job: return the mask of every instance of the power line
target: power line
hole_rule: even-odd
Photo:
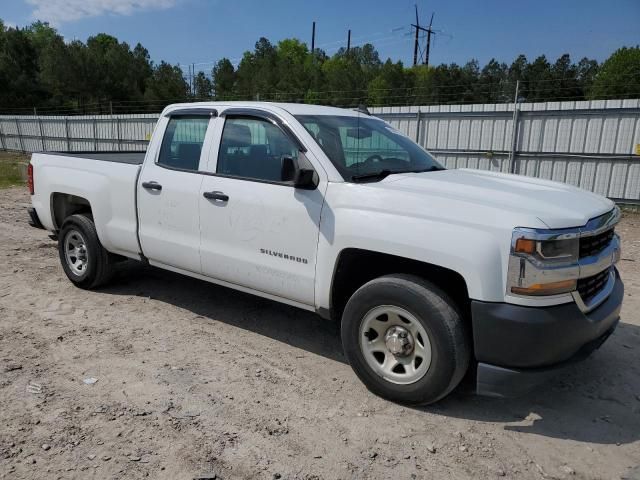
[[[497,86],[493,85],[477,86],[470,84],[459,84],[427,87],[384,88],[352,90],[326,90],[322,91],[310,90],[317,95],[323,95],[337,99],[361,99],[371,93],[391,92],[395,95],[386,95],[385,99],[404,98],[412,98],[433,92],[436,103],[450,99],[458,100],[454,103],[466,103],[460,99],[466,95],[484,94],[487,98],[493,95],[503,95],[506,101],[497,103],[511,103],[511,97],[507,88],[514,84],[505,82]],[[531,96],[527,100],[545,97],[543,101],[575,100],[585,100],[583,92],[564,96],[561,92],[574,91],[575,87],[545,87],[527,93]],[[42,107],[37,110],[41,114],[56,112],[75,112],[91,110],[108,110],[109,102],[91,102],[76,106]],[[123,100],[110,102],[116,108],[130,108],[138,106],[146,106],[163,105],[176,101],[195,101],[195,96],[189,99],[179,98],[160,100]],[[260,92],[264,99],[281,97],[302,100],[305,92]],[[607,94],[599,95],[591,100],[600,100],[610,98],[626,98],[640,94],[640,92],[631,91],[624,94]],[[232,94],[228,98],[245,99],[253,98],[254,92],[245,91]],[[6,112],[21,112],[31,116],[33,112],[33,107],[22,107],[24,108],[2,109]],[[449,92],[445,90],[460,87],[469,89],[465,91]],[[483,103],[487,100],[473,100],[473,103]],[[617,85],[615,84],[602,84],[603,87]],[[557,95],[543,95],[548,92],[552,92]],[[200,100],[211,100],[211,98],[203,98]]]

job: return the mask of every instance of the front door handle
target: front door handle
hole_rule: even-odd
[[[142,183],[142,187],[149,190],[161,191],[162,189],[162,185],[154,181],[150,181],[152,182],[144,182]]]
[[[204,192],[203,194],[204,198],[211,200],[221,201],[224,202],[228,202],[229,200],[229,196],[219,191],[213,191],[211,192]]]

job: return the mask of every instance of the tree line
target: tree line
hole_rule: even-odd
[[[343,106],[411,105],[513,102],[518,82],[518,100],[526,102],[640,97],[640,47],[622,47],[601,64],[592,59],[583,58],[575,63],[567,53],[552,62],[543,55],[531,60],[520,54],[510,65],[493,59],[483,66],[475,59],[463,65],[451,64],[406,67],[401,61],[383,60],[372,44],[339,50],[331,57],[319,48],[311,52],[306,44],[296,39],[286,39],[274,44],[264,37],[258,40],[253,51],[246,51],[236,68],[227,57],[218,61],[210,72],[199,72],[186,80],[181,66],[151,61],[148,51],[139,43],[133,47],[108,34],[100,33],[83,42],[79,40],[67,42],[48,23],[36,22],[26,28],[6,27],[0,19],[0,110],[7,112],[36,108],[45,111],[104,113],[109,112],[156,111],[167,103],[202,99],[291,101]]]

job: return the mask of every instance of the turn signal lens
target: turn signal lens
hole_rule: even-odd
[[[511,287],[511,292],[515,294],[522,295],[539,296],[560,294],[570,292],[576,289],[577,285],[577,280],[566,280],[562,281],[543,284],[535,284],[528,287]]]
[[[537,241],[523,238],[519,238],[516,242],[515,248],[515,252],[520,253],[533,254],[536,250],[536,242]]]

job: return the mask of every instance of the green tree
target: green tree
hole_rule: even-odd
[[[589,99],[606,98],[627,98],[640,96],[640,46],[634,47],[624,47],[619,49],[610,56],[602,65],[596,76],[589,94]]]
[[[236,79],[236,73],[232,64],[229,59],[223,58],[215,65],[212,72],[213,84],[213,94],[217,100],[234,98],[233,97]]]
[[[316,48],[314,52],[310,52],[305,59],[305,69],[309,83],[304,99],[305,103],[321,103],[324,94],[320,93],[322,91],[326,89],[326,83],[322,68],[323,64],[328,58],[324,51]]]
[[[282,40],[276,46],[262,36],[251,51],[245,52],[236,70],[226,57],[215,65],[210,79],[201,71],[194,80],[195,98],[254,99],[259,93],[261,100],[301,101],[351,107],[366,102],[371,105],[434,104],[511,102],[515,93],[516,83],[520,82],[519,101],[542,101],[589,98],[636,97],[640,92],[640,47],[620,48],[601,67],[596,60],[584,58],[575,64],[566,53],[551,64],[543,54],[530,63],[524,55],[519,55],[509,66],[493,58],[482,67],[476,59],[460,65],[454,63],[406,68],[400,62],[382,61],[373,44],[367,44],[347,50],[343,48],[330,57],[320,49],[311,52],[305,43],[292,38]],[[26,28],[8,28],[0,19],[0,108],[9,109],[24,107],[71,107],[83,111],[103,110],[111,102],[125,101],[129,106],[145,102],[149,105],[190,98],[188,87],[179,68],[164,62],[154,66],[146,49],[139,43],[134,48],[112,36],[102,33],[89,37],[85,43],[79,40],[65,42],[61,35],[47,23],[35,22]]]
[[[587,96],[593,84],[600,67],[597,61],[595,60],[584,57],[579,62],[576,67],[577,73],[577,79],[580,85],[583,95]]]
[[[92,72],[93,65],[89,61],[88,50],[83,42],[76,40],[67,45],[67,58],[69,67],[65,67],[65,71],[68,73],[67,80],[62,89],[65,98],[76,106],[84,105],[94,99],[96,99],[94,87],[95,78]]]
[[[525,55],[520,54],[512,63],[509,67],[507,73],[507,79],[505,85],[505,94],[509,101],[512,101],[515,95],[515,91],[518,80],[520,83],[519,97],[523,97],[523,93],[526,89],[525,76],[529,63]]]
[[[354,106],[366,102],[368,95],[368,83],[374,79],[380,72],[381,64],[378,53],[371,44],[366,44],[361,47],[355,47],[347,51],[342,47],[334,56],[325,60],[321,66],[322,77],[327,93],[321,96],[322,102],[340,106]],[[385,81],[378,80],[379,84]]]
[[[404,104],[408,101],[410,93],[408,90],[413,82],[411,76],[404,68],[402,62],[393,63],[389,58],[380,68],[377,76],[368,82],[368,105],[385,105]]]
[[[79,73],[73,68],[70,57],[70,50],[56,30],[44,22],[34,22],[26,31],[36,51],[39,70],[39,76],[38,81],[49,97],[46,102],[47,106],[59,106],[72,103],[72,95],[70,87],[74,82],[73,77]]]
[[[124,42],[120,43],[115,37],[102,33],[87,39],[87,56],[91,69],[88,73],[97,100],[136,100],[142,98],[143,92],[139,90],[139,85],[137,75],[137,70],[134,66],[134,56],[128,44]]]
[[[307,59],[310,55],[307,45],[296,39],[287,39],[280,41],[277,47],[276,62],[276,76],[277,82],[275,86],[276,92],[276,98],[273,100],[294,101],[298,101],[304,97],[310,85],[310,79]]]
[[[26,30],[15,28],[5,29],[3,24],[0,54],[0,104],[3,108],[32,107],[39,104],[46,95],[39,83],[39,69],[36,50]]]
[[[325,82],[325,92],[321,97],[321,102],[339,106],[355,106],[363,102],[366,98],[366,84],[362,70],[354,57],[335,55],[323,63],[322,67],[322,71]]]
[[[237,83],[236,86],[236,93],[245,98],[249,98],[262,93],[262,99],[268,98],[266,96],[273,93],[277,88],[277,82],[278,80],[276,71],[277,57],[277,49],[266,38],[262,37],[256,42],[254,52],[245,52],[236,72]]]
[[[433,104],[436,93],[436,88],[437,84],[435,68],[431,66],[422,65],[418,65],[412,67],[409,71],[409,77],[412,81],[413,87],[413,104],[418,105],[428,105]]]
[[[171,65],[163,61],[157,66],[153,68],[152,76],[147,81],[145,95],[145,99],[151,102],[161,103],[166,101],[167,103],[187,100],[189,86],[183,77],[182,71],[179,67]]]
[[[147,79],[152,76],[153,68],[148,50],[138,43],[132,51],[132,74],[136,89],[135,96],[140,98],[144,97]]]
[[[505,102],[510,100],[507,89],[509,68],[505,63],[501,63],[492,58],[481,70],[478,79],[478,84],[474,101],[480,103],[498,103]]]
[[[545,97],[546,100],[555,100],[560,101],[568,99],[579,99],[583,98],[584,94],[579,82],[577,68],[571,61],[569,54],[562,54],[551,68],[550,80]]]
[[[531,63],[527,64],[524,73],[524,86],[522,95],[528,102],[538,102],[545,101],[548,97],[548,93],[553,86],[551,82],[552,79],[551,66],[544,55],[538,57]]]
[[[194,78],[194,83],[195,99],[207,99],[211,98],[213,90],[213,86],[211,80],[206,76],[204,72],[200,71]]]
[[[478,61],[474,59],[468,62],[462,67],[454,63],[448,65],[444,64],[434,67],[430,83],[430,90],[429,95],[430,103],[446,104],[463,103],[470,103],[478,101],[477,94],[478,80],[480,73]]]

